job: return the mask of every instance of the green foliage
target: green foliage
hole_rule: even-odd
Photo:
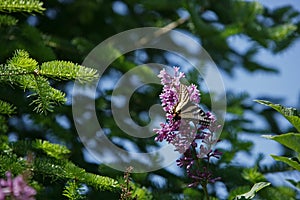
[[[263,174],[258,171],[257,168],[248,168],[247,170],[247,168],[243,170],[242,177],[246,180],[252,183],[257,183],[262,181],[266,181],[266,180]]]
[[[265,135],[263,137],[273,140],[274,140],[287,147],[294,151],[297,156],[295,157],[291,157],[281,156],[271,155],[275,160],[283,162],[294,168],[299,171],[300,171],[300,155],[299,157],[300,151],[300,145],[299,147],[300,140],[300,136],[299,132],[297,133],[287,133],[275,136]],[[257,102],[267,106],[271,107],[277,111],[281,114],[299,131],[300,131],[300,117],[296,109],[294,108],[287,108],[279,104],[274,104],[268,101],[257,100]]]
[[[11,104],[4,101],[0,100],[0,133],[6,133],[8,129],[6,117],[2,115],[9,115],[9,116],[15,113],[16,112],[16,108],[13,104],[12,106]]]
[[[0,174],[4,175],[5,171],[10,171],[15,174],[22,174],[30,168],[30,173],[39,179],[38,177],[46,178],[52,181],[66,181],[67,185],[63,193],[65,196],[69,195],[68,197],[72,198],[76,196],[74,190],[79,190],[74,188],[76,186],[71,182],[76,181],[78,188],[80,184],[86,184],[102,191],[116,191],[119,187],[117,181],[111,178],[98,175],[86,172],[84,169],[80,168],[64,158],[66,154],[70,153],[66,147],[56,144],[52,144],[47,141],[38,140],[34,142],[23,141],[19,141],[15,143],[9,143],[9,145],[3,145],[8,143],[8,139],[2,138],[2,152],[0,155]],[[46,155],[41,153],[39,150],[46,153]],[[23,159],[25,155],[28,159]]]
[[[9,15],[0,15],[0,27],[3,26],[12,26],[17,24],[18,20],[15,18]]]
[[[42,7],[44,3],[37,0],[25,0],[27,1],[21,0],[0,0],[0,12],[27,12],[29,13],[36,12],[40,13],[46,9]]]
[[[196,190],[192,188],[185,188],[183,192],[184,196],[185,199],[187,200],[200,199],[204,199],[204,197],[202,193],[198,190]]]
[[[272,183],[266,182],[265,176],[260,172],[259,172],[257,167],[253,167],[253,168],[244,169],[242,175],[245,180],[250,181],[246,184],[248,185],[239,186],[230,191],[230,193],[228,197],[228,199],[253,199],[255,196],[255,199],[273,199],[275,195],[277,199],[292,199],[296,197],[295,190],[294,190],[288,187],[275,187],[270,184]],[[250,182],[254,184],[251,189],[248,183]],[[276,167],[276,170],[278,170],[278,167]],[[263,190],[261,189],[266,188]]]
[[[11,115],[15,113],[16,111],[16,107],[6,102],[0,100],[0,114],[5,115]]]
[[[77,200],[84,199],[84,197],[80,194],[81,190],[81,185],[78,184],[74,181],[71,181],[67,182],[67,183],[63,192],[63,195],[67,197],[70,200]]]
[[[279,104],[274,104],[268,101],[262,100],[256,100],[256,102],[257,102],[264,105],[268,106],[274,109],[285,117],[300,133],[300,116],[297,111],[297,109],[293,108],[288,108],[283,106]]]
[[[133,200],[137,199],[146,200],[152,200],[153,198],[152,194],[145,187],[141,187],[137,184],[133,183],[130,179],[130,174],[133,169],[132,167],[128,167],[124,173],[124,174],[123,178],[119,180],[121,189],[122,191],[120,196],[120,200]]]
[[[37,140],[37,141],[32,144],[32,145],[34,148],[43,150],[46,154],[57,159],[65,158],[70,152],[65,146],[63,146],[56,144],[51,144],[51,143],[47,141]]]
[[[298,158],[295,158],[295,159],[283,156],[281,156],[271,155],[273,159],[274,158],[276,161],[280,161],[285,163],[297,170],[300,171],[300,163]]]
[[[100,190],[115,190],[118,186],[116,181],[110,178],[97,175],[96,174],[88,173],[83,169],[78,167],[64,158],[71,152],[64,146],[56,144],[52,144],[47,141],[36,140],[35,142],[21,141],[11,144],[11,150],[21,155],[26,155],[27,152],[34,152],[39,153],[39,150],[42,150],[48,156],[40,156],[34,159],[34,166],[33,164],[34,171],[36,171],[43,176],[46,176],[55,179],[68,179],[77,180],[83,183],[88,184]]]
[[[0,116],[0,133],[6,133],[8,130],[7,121],[5,117],[1,115]]]
[[[246,193],[250,190],[250,186],[240,186],[235,188],[231,191],[230,192],[230,193],[228,197],[228,200],[232,200],[238,196],[239,195]]]
[[[65,102],[65,98],[63,93],[57,90],[50,86],[50,84],[47,79],[39,75],[38,67],[38,63],[34,59],[30,58],[28,52],[21,50],[17,50],[12,59],[9,60],[6,65],[1,66],[0,72],[1,76],[1,81],[6,82],[12,85],[17,85],[24,89],[24,90],[28,89],[34,92],[28,97],[35,97],[31,104],[35,104],[37,106],[33,109],[39,112],[43,112],[52,111],[55,104],[61,104]]]
[[[294,190],[292,188],[286,187],[282,187],[282,186],[280,187],[268,187],[260,192],[259,193],[261,197],[261,199],[265,199],[280,200],[284,199],[287,200],[294,200],[296,199],[296,195]]]
[[[282,24],[284,25],[280,25],[270,28],[268,31],[268,33],[271,39],[273,39],[275,41],[279,41],[293,33],[293,32],[297,30],[297,26],[296,26],[292,24]]]
[[[6,65],[2,65],[0,69],[0,82],[6,82],[12,85],[17,85],[25,90],[30,90],[31,94],[27,96],[33,98],[32,102],[29,104],[35,106],[34,111],[41,113],[47,113],[48,111],[52,112],[55,105],[59,105],[65,103],[66,99],[65,94],[51,86],[48,78],[59,80],[77,80],[83,83],[89,82],[95,79],[97,76],[96,70],[89,68],[84,67],[70,62],[62,61],[54,61],[46,62],[39,66],[37,61],[29,57],[28,51],[21,50],[17,50],[12,58],[8,61]]]
[[[1,34],[0,41],[0,46],[3,50],[1,55],[1,59],[4,60],[11,57],[12,53],[19,49],[23,49],[30,53],[30,55],[37,59],[39,62],[43,61],[47,61],[57,59],[53,51],[50,47],[45,45],[47,41],[47,36],[41,33],[36,27],[25,24],[20,21],[17,27],[11,26],[13,27],[4,27],[0,30]]]
[[[5,137],[0,137],[0,170],[2,177],[8,169],[15,174],[29,173],[29,181],[38,191],[40,199],[59,199],[63,198],[76,199],[119,199],[121,187],[116,181],[121,174],[112,169],[98,171],[99,165],[86,161],[82,143],[78,139],[73,122],[71,106],[63,104],[70,95],[70,79],[85,83],[90,82],[97,77],[96,71],[76,64],[82,62],[89,51],[106,38],[128,29],[151,26],[160,27],[172,25],[199,41],[221,70],[233,77],[237,68],[241,68],[249,72],[263,71],[269,73],[278,72],[280,68],[259,62],[257,56],[261,49],[272,53],[285,52],[299,37],[299,12],[289,6],[269,9],[256,1],[239,1],[233,0],[175,1],[171,3],[165,0],[145,1],[96,1],[92,0],[56,1],[40,1],[1,0],[0,5],[0,60],[4,62],[0,66],[1,99],[0,132],[16,142],[12,143]],[[265,109],[258,114],[269,121],[270,130],[259,130],[245,113],[255,114],[255,119],[259,118],[254,105],[250,103],[247,93],[238,94],[228,91],[228,112],[226,121],[221,138],[229,147],[222,149],[223,154],[222,159],[210,166],[226,187],[225,189],[231,199],[250,190],[249,184],[264,181],[264,174],[268,173],[285,172],[291,170],[285,165],[277,163],[266,166],[244,168],[232,161],[241,152],[251,153],[253,142],[239,139],[240,133],[260,134],[266,132],[281,133],[280,127],[274,118],[276,113]],[[203,190],[186,188],[188,181],[185,176],[172,173],[165,168],[154,172],[146,173],[142,176],[134,175],[131,187],[133,194],[141,198],[151,196],[150,190],[154,199],[203,199]],[[107,131],[107,137],[121,140],[119,146],[123,146],[123,140],[135,146],[137,151],[144,152],[158,145],[151,139],[147,140],[130,137],[115,124],[111,115],[110,103],[112,88],[101,87],[100,95],[96,100],[97,115],[100,123]],[[108,68],[101,77],[107,80],[114,80],[141,63],[159,63],[171,66],[179,64],[176,59],[170,59],[166,53],[145,49],[123,55]],[[148,109],[153,102],[157,103],[161,87],[154,87],[150,90],[138,91],[129,102],[133,105],[129,113],[141,124],[147,124],[149,120],[141,117],[148,113]],[[276,187],[271,185],[255,194],[258,199],[296,199],[295,191],[287,187]],[[231,44],[231,39],[236,37],[240,39],[247,38],[249,47],[242,52]],[[212,184],[210,188],[211,199],[217,199],[218,187]],[[189,82],[199,83],[199,78],[191,69]],[[202,93],[202,101],[209,107],[209,94]],[[108,49],[104,57],[120,54],[113,49]],[[119,13],[116,8],[117,2],[126,8],[124,13]],[[157,184],[152,179],[153,175],[163,179],[163,184]],[[297,159],[292,155],[287,158],[297,166]],[[297,124],[297,119],[291,115],[289,119]],[[83,185],[88,186],[85,192],[80,191]],[[45,10],[43,6],[48,9],[45,15],[38,15]],[[144,76],[153,76],[148,72],[144,71]],[[38,115],[47,112],[47,117]],[[255,166],[259,166],[259,156]],[[288,144],[295,151],[296,147]],[[299,130],[299,125],[293,125]],[[31,13],[37,14],[32,18]],[[68,148],[58,144],[65,144]]]
[[[22,76],[21,80],[25,80],[24,83],[27,84],[36,83],[29,88],[30,89],[31,89],[35,92],[27,97],[33,97],[33,99],[30,105],[35,105],[34,111],[38,112],[39,113],[45,113],[45,115],[48,111],[52,112],[54,107],[54,105],[59,105],[65,103],[66,99],[65,100],[65,95],[61,92],[51,87],[49,82],[45,78],[41,77],[38,77],[30,76],[27,78],[23,78]]]
[[[238,195],[233,199],[237,200],[242,198],[243,196],[246,199],[251,199],[255,197],[255,193],[256,193],[265,187],[269,186],[271,184],[267,182],[260,182],[255,184],[254,184],[250,190],[250,191],[243,194]]]
[[[15,155],[7,154],[4,154],[0,155],[1,166],[1,170],[0,172],[2,177],[4,177],[5,172],[10,171],[14,174],[20,174],[24,172],[27,168],[26,162],[24,159],[20,158]]]
[[[147,188],[136,185],[134,188],[132,195],[134,197],[136,197],[136,199],[147,200],[152,200],[153,198],[152,194],[151,193]]]
[[[64,168],[66,172],[65,177],[68,178],[77,179],[81,182],[85,183],[94,187],[99,190],[106,190],[113,191],[119,188],[118,187],[117,181],[111,178],[97,175],[96,174],[88,173],[83,169],[79,168],[72,163],[70,162],[65,163],[65,164]]]
[[[288,181],[292,184],[299,189],[300,189],[300,181],[297,181],[299,182],[289,179],[286,180]]]
[[[264,175],[256,170],[258,168],[250,168],[244,170],[242,174],[243,178],[253,183],[256,183],[252,188],[248,193],[245,186],[236,188],[230,192],[229,200],[235,197],[237,199],[243,198],[250,199],[254,198],[256,192],[267,186],[271,184],[264,182],[257,183],[257,182],[261,181],[265,181]],[[299,133],[288,133],[275,136],[263,136],[276,141],[295,151],[299,155]],[[271,102],[265,101],[260,100],[259,103],[270,106],[279,112],[290,121],[293,125],[298,126],[299,116],[296,109],[292,108],[286,108],[278,104],[272,104]],[[295,198],[295,191],[289,188],[283,187],[277,191],[273,188],[269,188],[267,192],[261,192],[259,195],[265,199],[272,199],[275,195],[277,199],[291,199]],[[299,166],[299,156],[290,158],[282,156],[278,156],[272,155],[275,160],[284,162],[299,171],[300,170]],[[276,167],[277,171],[280,168]],[[298,183],[293,183],[296,185]]]
[[[85,83],[90,82],[94,80],[98,77],[97,72],[96,70],[90,68],[86,68],[71,62],[63,61],[52,61],[48,62],[44,62],[41,66],[38,74],[55,79],[68,80],[77,80],[81,83]]]
[[[205,38],[202,44],[203,46],[210,54],[215,61],[223,57],[223,59],[218,66],[222,66],[222,68],[231,75],[232,69],[231,67],[236,65],[236,58],[241,57],[243,61],[243,65],[245,69],[251,72],[259,70],[272,72],[276,72],[276,69],[266,66],[264,66],[255,60],[255,56],[258,51],[257,47],[260,46],[278,52],[287,47],[282,45],[289,43],[297,30],[297,26],[292,21],[299,13],[291,8],[285,10],[284,14],[293,12],[293,15],[285,15],[286,21],[275,21],[283,14],[277,11],[281,9],[271,11],[264,8],[258,1],[237,1],[227,0],[221,1],[213,0],[211,1],[205,1],[199,5],[198,1],[188,1],[186,5],[186,10],[191,14],[189,27],[195,34],[201,38]],[[247,51],[243,54],[238,53],[228,42],[227,38],[237,35],[244,35],[255,41],[248,51],[253,53],[250,57]],[[218,26],[216,26],[214,19],[207,19],[203,17],[207,11],[212,11],[218,18]],[[228,54],[221,54],[215,51],[215,49],[220,49],[220,52],[228,52]],[[270,20],[269,16],[272,18],[270,23],[266,23]]]
[[[300,153],[300,149],[299,145],[300,139],[300,134],[298,133],[286,133],[281,135],[275,136],[270,136],[266,135],[263,137],[274,140],[291,149],[298,153]]]

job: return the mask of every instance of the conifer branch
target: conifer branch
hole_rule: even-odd
[[[4,101],[0,100],[0,114],[9,115],[10,115],[14,113],[15,113],[16,109],[16,107],[11,104],[8,103]]]
[[[16,111],[16,107],[14,105],[10,104],[7,102],[0,100],[0,133],[6,133],[8,129],[6,117],[1,115],[11,115],[15,113]]]
[[[32,143],[32,147],[43,150],[46,154],[54,158],[59,159],[66,158],[66,157],[70,152],[71,151],[64,146],[57,144],[53,144],[47,141],[37,140],[36,141]]]
[[[58,180],[56,179],[65,180],[76,180],[80,183],[84,183],[93,187],[101,191],[114,191],[119,188],[117,181],[111,178],[89,173],[83,169],[78,167],[72,163],[66,160],[60,160],[49,158],[44,157],[40,157],[35,159],[34,166],[34,172],[40,174],[53,180]]]
[[[7,122],[6,118],[4,116],[0,115],[0,133],[6,133],[8,129]]]
[[[77,80],[82,83],[90,82],[98,77],[97,71],[94,69],[75,64],[71,62],[63,61],[53,61],[42,63],[40,67],[38,63],[35,59],[30,58],[28,52],[21,50],[17,50],[12,58],[8,60],[7,65],[0,65],[0,82],[6,82],[12,85],[17,85],[25,90],[30,90],[31,94],[27,97],[34,97],[30,105],[35,105],[34,111],[39,113],[43,113],[52,112],[55,105],[60,105],[65,103],[66,99],[64,93],[52,87],[47,79],[50,78],[56,80]]]
[[[18,20],[15,18],[9,15],[0,15],[0,27],[3,26],[12,26],[17,24]]]
[[[3,154],[1,155],[0,156],[0,175],[4,175],[6,171],[10,171],[14,174],[20,174],[27,169],[26,163],[25,160],[20,158],[13,154]]]
[[[82,181],[86,181],[86,183],[92,186],[101,191],[116,191],[117,189],[121,189],[118,187],[120,187],[117,181],[116,180],[109,177],[102,176],[95,174],[90,173],[86,173],[82,178],[84,178],[80,180]]]
[[[98,77],[97,70],[91,68],[87,68],[67,61],[49,61],[51,62],[46,62],[42,64],[40,70],[39,69],[39,74],[44,76],[54,78],[52,79],[71,80],[77,80],[82,83],[86,82],[90,82]]]
[[[83,195],[80,194],[81,190],[81,185],[78,183],[74,181],[68,181],[65,187],[63,192],[63,196],[65,196],[70,200],[77,200],[84,199]]]
[[[0,0],[0,11],[5,12],[27,12],[29,13],[36,12],[40,13],[46,9],[42,7],[44,3],[37,0]]]
[[[9,164],[14,167],[14,162],[17,162],[16,153],[19,156],[22,157],[26,156],[26,152],[34,152],[36,155],[33,161],[32,166],[32,172],[36,175],[41,175],[45,177],[51,178],[53,180],[76,180],[77,183],[81,183],[89,185],[100,191],[115,191],[120,187],[117,181],[111,178],[98,175],[86,172],[85,170],[77,166],[65,158],[69,151],[66,147],[58,144],[53,144],[49,142],[40,140],[34,141],[19,141],[12,143],[8,146],[3,147],[5,152],[10,152],[10,155],[14,155],[15,159],[10,161],[4,165],[6,166]],[[26,165],[22,166],[24,167],[19,167],[18,171],[22,171],[26,170]],[[1,162],[1,151],[0,153],[0,169],[3,169],[3,166]],[[46,155],[41,153],[41,149]],[[16,154],[12,154],[13,151]],[[0,145],[0,150],[2,150],[1,147]],[[7,167],[4,168],[7,170]]]
[[[53,112],[54,105],[59,105],[65,103],[66,99],[65,98],[65,94],[60,91],[55,89],[51,87],[48,81],[48,80],[43,77],[39,76],[34,76],[35,80],[34,85],[31,89],[35,92],[27,97],[35,97],[35,98],[31,103],[30,105],[36,105],[35,109],[33,110],[39,113],[45,113],[46,115],[47,111]]]

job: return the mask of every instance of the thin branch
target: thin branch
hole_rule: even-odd
[[[189,16],[184,18],[179,18],[179,19],[175,21],[170,23],[163,27],[153,33],[153,35],[149,36],[142,37],[136,44],[136,46],[141,46],[146,44],[151,40],[154,38],[157,38],[164,34],[168,33],[169,32],[177,27],[182,24],[186,22],[190,17]]]

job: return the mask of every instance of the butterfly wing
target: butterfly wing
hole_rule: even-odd
[[[197,121],[197,123],[198,123],[205,126],[209,126],[211,122],[211,121],[206,114],[204,110],[203,110],[197,105],[191,102],[188,102],[182,109],[180,115],[181,118],[184,119],[192,121]]]
[[[198,123],[205,126],[209,126],[211,122],[211,121],[207,116],[205,112],[197,105],[191,102],[189,96],[189,94],[187,88],[188,87],[183,84],[180,84],[179,93],[178,103],[175,109],[175,113],[180,114],[180,118],[187,120],[193,121],[197,121],[197,123]]]
[[[188,91],[186,86],[182,84],[180,84],[179,92],[178,103],[175,109],[175,113],[177,113],[181,112],[182,108],[187,104],[190,102],[189,95]]]

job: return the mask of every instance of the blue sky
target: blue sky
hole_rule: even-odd
[[[276,55],[273,55],[265,51],[261,51],[257,58],[264,63],[271,66],[275,66],[280,72],[279,74],[275,74],[271,75],[267,73],[260,72],[249,75],[250,74],[238,69],[236,73],[234,79],[228,78],[225,76],[223,76],[226,89],[232,89],[236,91],[246,91],[251,94],[251,98],[255,99],[261,96],[281,97],[285,97],[284,105],[289,106],[295,107],[299,106],[300,88],[299,80],[300,70],[300,39],[295,44],[286,51],[283,52]],[[260,0],[260,2],[270,8],[275,8],[279,6],[287,5],[291,5],[300,12],[300,1],[296,0],[275,1],[273,0]],[[245,44],[241,44],[241,40],[236,39],[234,45],[247,45]]]

